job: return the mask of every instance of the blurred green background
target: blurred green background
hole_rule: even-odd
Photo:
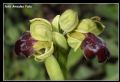
[[[111,54],[111,56],[109,60],[102,64],[98,63],[98,60],[97,62],[96,58],[90,61],[85,60],[85,59],[82,53],[80,55],[80,51],[74,53],[72,49],[69,54],[68,59],[67,67],[69,72],[68,79],[71,80],[118,80],[119,78],[118,63],[119,59],[118,46],[118,5],[116,4],[27,4],[25,5],[30,5],[33,7],[31,8],[6,8],[4,7],[4,54],[4,80],[49,80],[44,64],[42,63],[35,62],[33,58],[28,59],[24,59],[17,56],[14,51],[14,45],[16,41],[20,36],[21,34],[27,30],[29,30],[29,20],[33,18],[40,17],[48,19],[50,21],[58,14],[60,14],[65,10],[69,8],[75,8],[78,10],[79,14],[79,18],[80,20],[84,18],[89,18],[93,16],[100,16],[102,21],[102,22],[106,27],[105,31],[100,35],[105,41],[108,48]],[[3,4],[6,5],[14,5],[12,4]],[[22,4],[15,4],[18,5],[24,5]]]

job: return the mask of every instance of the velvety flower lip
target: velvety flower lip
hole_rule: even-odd
[[[110,57],[110,54],[107,48],[106,47],[102,47],[98,52],[97,54],[98,62],[102,63],[103,62]],[[104,53],[104,54],[103,55],[103,53]]]
[[[93,34],[92,33],[88,33],[87,32],[86,37],[83,41],[81,45],[81,47],[83,50],[86,58],[89,59],[94,58],[96,55],[98,59],[98,63],[99,61],[100,63],[105,61],[110,55],[110,54],[105,44],[106,43],[104,43],[98,38]]]
[[[15,51],[17,55],[24,56],[26,57],[31,56],[34,51],[33,46],[32,48],[33,44],[37,41],[36,40],[32,38],[30,32],[24,32],[20,38],[20,39],[17,40],[15,44]]]

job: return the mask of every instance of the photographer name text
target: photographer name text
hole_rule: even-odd
[[[5,8],[32,8],[32,6],[30,5],[5,5]]]

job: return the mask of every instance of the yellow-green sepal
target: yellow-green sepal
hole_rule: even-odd
[[[70,32],[77,27],[79,21],[78,18],[78,13],[75,11],[71,9],[66,10],[60,17],[60,20],[59,21],[60,27],[63,31],[67,33]]]
[[[59,21],[60,15],[57,15],[57,17],[56,15],[52,21],[52,23],[53,31],[58,32],[59,32]]]
[[[60,47],[66,49],[67,50],[68,49],[68,45],[66,40],[64,36],[58,32],[53,32],[53,42]]]
[[[105,27],[101,22],[97,20],[93,20],[88,18],[84,19],[79,23],[79,24],[76,30],[77,31],[82,33],[86,33],[90,32],[96,35],[98,35],[102,33]]]
[[[30,26],[30,32],[32,37],[37,40],[44,41],[52,41],[52,27],[50,23],[48,23],[50,22],[45,19],[39,18],[35,18],[29,21],[31,22]]]

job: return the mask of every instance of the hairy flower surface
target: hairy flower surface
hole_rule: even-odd
[[[81,46],[84,51],[85,57],[88,59],[90,59],[96,56],[97,56],[99,62],[104,62],[110,55],[110,54],[107,48],[103,42],[93,34],[92,33],[88,33],[87,32],[86,37],[83,41],[81,45]]]
[[[31,37],[31,36],[30,32],[24,32],[20,38],[20,39],[17,40],[15,44],[15,51],[17,55],[25,56],[26,57],[31,56],[34,51],[33,47],[34,43],[38,42],[37,41]]]

